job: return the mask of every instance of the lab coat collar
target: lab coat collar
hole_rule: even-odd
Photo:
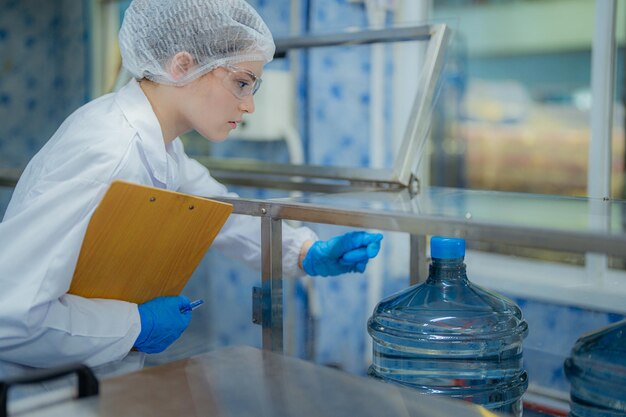
[[[125,86],[116,93],[116,100],[129,124],[136,129],[145,151],[145,157],[155,179],[167,187],[168,170],[166,149],[160,124],[155,114],[149,101],[145,95],[139,84],[135,79],[131,79]]]

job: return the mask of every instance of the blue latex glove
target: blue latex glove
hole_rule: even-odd
[[[364,272],[369,259],[374,258],[378,253],[380,249],[380,243],[383,237],[383,234],[373,234],[361,231],[349,233],[335,237],[327,241],[316,241],[309,249],[302,263],[303,268],[306,273],[311,276],[319,275],[324,276],[338,275],[350,272]]]
[[[141,331],[135,343],[134,347],[139,351],[147,353],[159,353],[163,351],[175,341],[179,338],[188,325],[192,316],[190,302],[188,298],[183,296],[169,296],[165,297],[158,297],[138,306],[141,322]]]

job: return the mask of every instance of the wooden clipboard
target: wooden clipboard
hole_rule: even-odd
[[[230,204],[161,189],[115,180],[110,186],[91,218],[80,252],[69,293],[89,298],[119,299],[139,304],[159,296],[179,295],[193,272],[231,213],[233,208]]]

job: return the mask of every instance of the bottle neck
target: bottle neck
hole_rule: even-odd
[[[429,268],[429,274],[428,281],[460,281],[467,280],[466,271],[466,266],[463,262],[463,258],[447,259],[433,258]]]

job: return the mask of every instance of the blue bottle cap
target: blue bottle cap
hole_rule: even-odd
[[[465,240],[460,238],[454,238],[438,236],[433,236],[431,239],[431,257],[441,259],[451,259],[464,258],[465,254]]]

